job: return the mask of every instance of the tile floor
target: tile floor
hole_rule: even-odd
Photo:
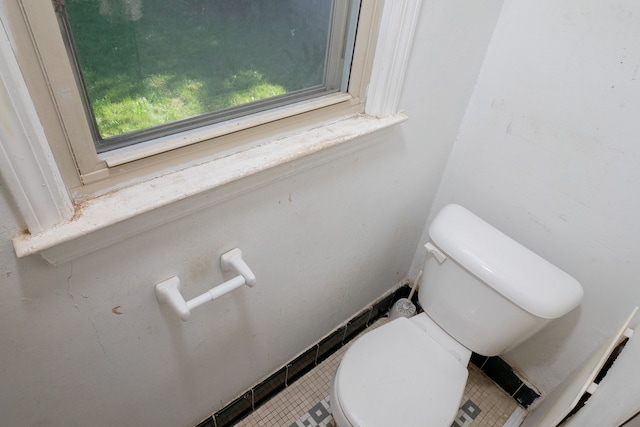
[[[331,381],[341,359],[350,342],[294,383],[235,425],[239,427],[272,426],[294,427],[299,426],[332,426],[331,417],[325,413]],[[463,401],[469,400],[481,410],[473,420],[461,410],[453,426],[494,427],[517,427],[519,422],[513,422],[524,412],[517,403],[489,379],[476,367],[470,364],[469,369],[470,373]],[[382,318],[369,327],[369,330],[385,323],[388,319]],[[313,417],[309,412],[315,412]]]

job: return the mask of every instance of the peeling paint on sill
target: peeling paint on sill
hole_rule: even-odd
[[[156,227],[289,175],[300,172],[367,146],[372,140],[360,138],[404,122],[407,118],[403,113],[380,117],[359,115],[257,146],[117,190],[84,202],[76,208],[76,214],[68,221],[37,234],[23,233],[13,238],[14,248],[18,257],[40,254],[53,265],[59,265],[142,232]],[[256,182],[246,184],[245,179],[260,173],[266,175]],[[296,165],[285,172],[275,168],[295,161]]]

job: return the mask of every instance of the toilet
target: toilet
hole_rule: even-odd
[[[459,408],[468,375],[467,365],[473,352],[486,356],[494,356],[510,350],[536,333],[552,320],[560,317],[577,307],[582,298],[583,290],[577,280],[518,243],[459,205],[451,204],[441,210],[429,227],[430,242],[425,245],[427,252],[418,297],[424,312],[410,318],[400,317],[358,337],[346,352],[336,372],[330,394],[330,405],[337,427],[450,427]]]

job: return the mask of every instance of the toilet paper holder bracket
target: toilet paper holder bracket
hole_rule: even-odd
[[[220,261],[222,271],[230,271],[234,272],[238,275],[221,284],[214,287],[206,292],[187,301],[186,302],[180,291],[181,287],[180,277],[174,276],[156,285],[156,294],[157,298],[161,303],[165,303],[185,322],[189,320],[192,310],[206,303],[214,300],[244,285],[246,285],[251,288],[255,286],[257,278],[243,259],[240,249],[236,248],[222,255]]]

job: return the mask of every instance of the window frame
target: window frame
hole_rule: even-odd
[[[336,93],[224,122],[179,132],[153,141],[98,154],[95,147],[86,104],[75,76],[74,63],[68,54],[68,50],[53,3],[13,0],[19,7],[26,29],[30,33],[32,48],[39,63],[37,71],[22,55],[18,55],[19,68],[30,71],[25,79],[48,139],[64,142],[52,146],[54,156],[74,164],[73,173],[63,171],[63,178],[74,200],[85,200],[123,186],[130,181],[163,173],[197,157],[213,156],[250,144],[258,135],[266,137],[301,129],[329,120],[359,113],[364,110],[366,84],[369,79],[382,0],[362,0],[349,84],[346,93]],[[41,91],[43,80],[50,90]]]
[[[69,176],[79,182],[73,158],[62,155],[71,151],[59,149],[67,143],[64,135],[51,132],[49,120],[57,119],[55,110],[36,111],[36,105],[42,98],[52,100],[53,96],[36,98],[30,96],[25,81],[31,79],[29,86],[47,93],[51,90],[46,80],[37,80],[43,75],[30,32],[23,24],[24,16],[19,0],[13,0],[0,6],[0,103],[6,110],[5,119],[0,124],[0,174],[14,200],[25,230],[12,238],[17,257],[39,254],[53,265],[58,265],[183,216],[284,177],[333,160],[384,138],[383,130],[403,122],[407,117],[397,111],[404,75],[422,0],[397,0],[385,2],[380,24],[372,75],[369,81],[364,112],[336,119],[315,121],[315,125],[295,131],[286,131],[277,127],[255,147],[232,151],[207,162],[197,153],[179,169],[150,179],[143,176],[105,194],[82,201],[72,198],[74,188],[69,185]],[[183,185],[190,175],[194,188]],[[261,134],[248,135],[254,144]],[[165,190],[164,183],[173,184],[173,190]],[[208,182],[200,182],[206,174]],[[362,139],[363,134],[374,136]],[[32,20],[31,25],[41,24]]]

